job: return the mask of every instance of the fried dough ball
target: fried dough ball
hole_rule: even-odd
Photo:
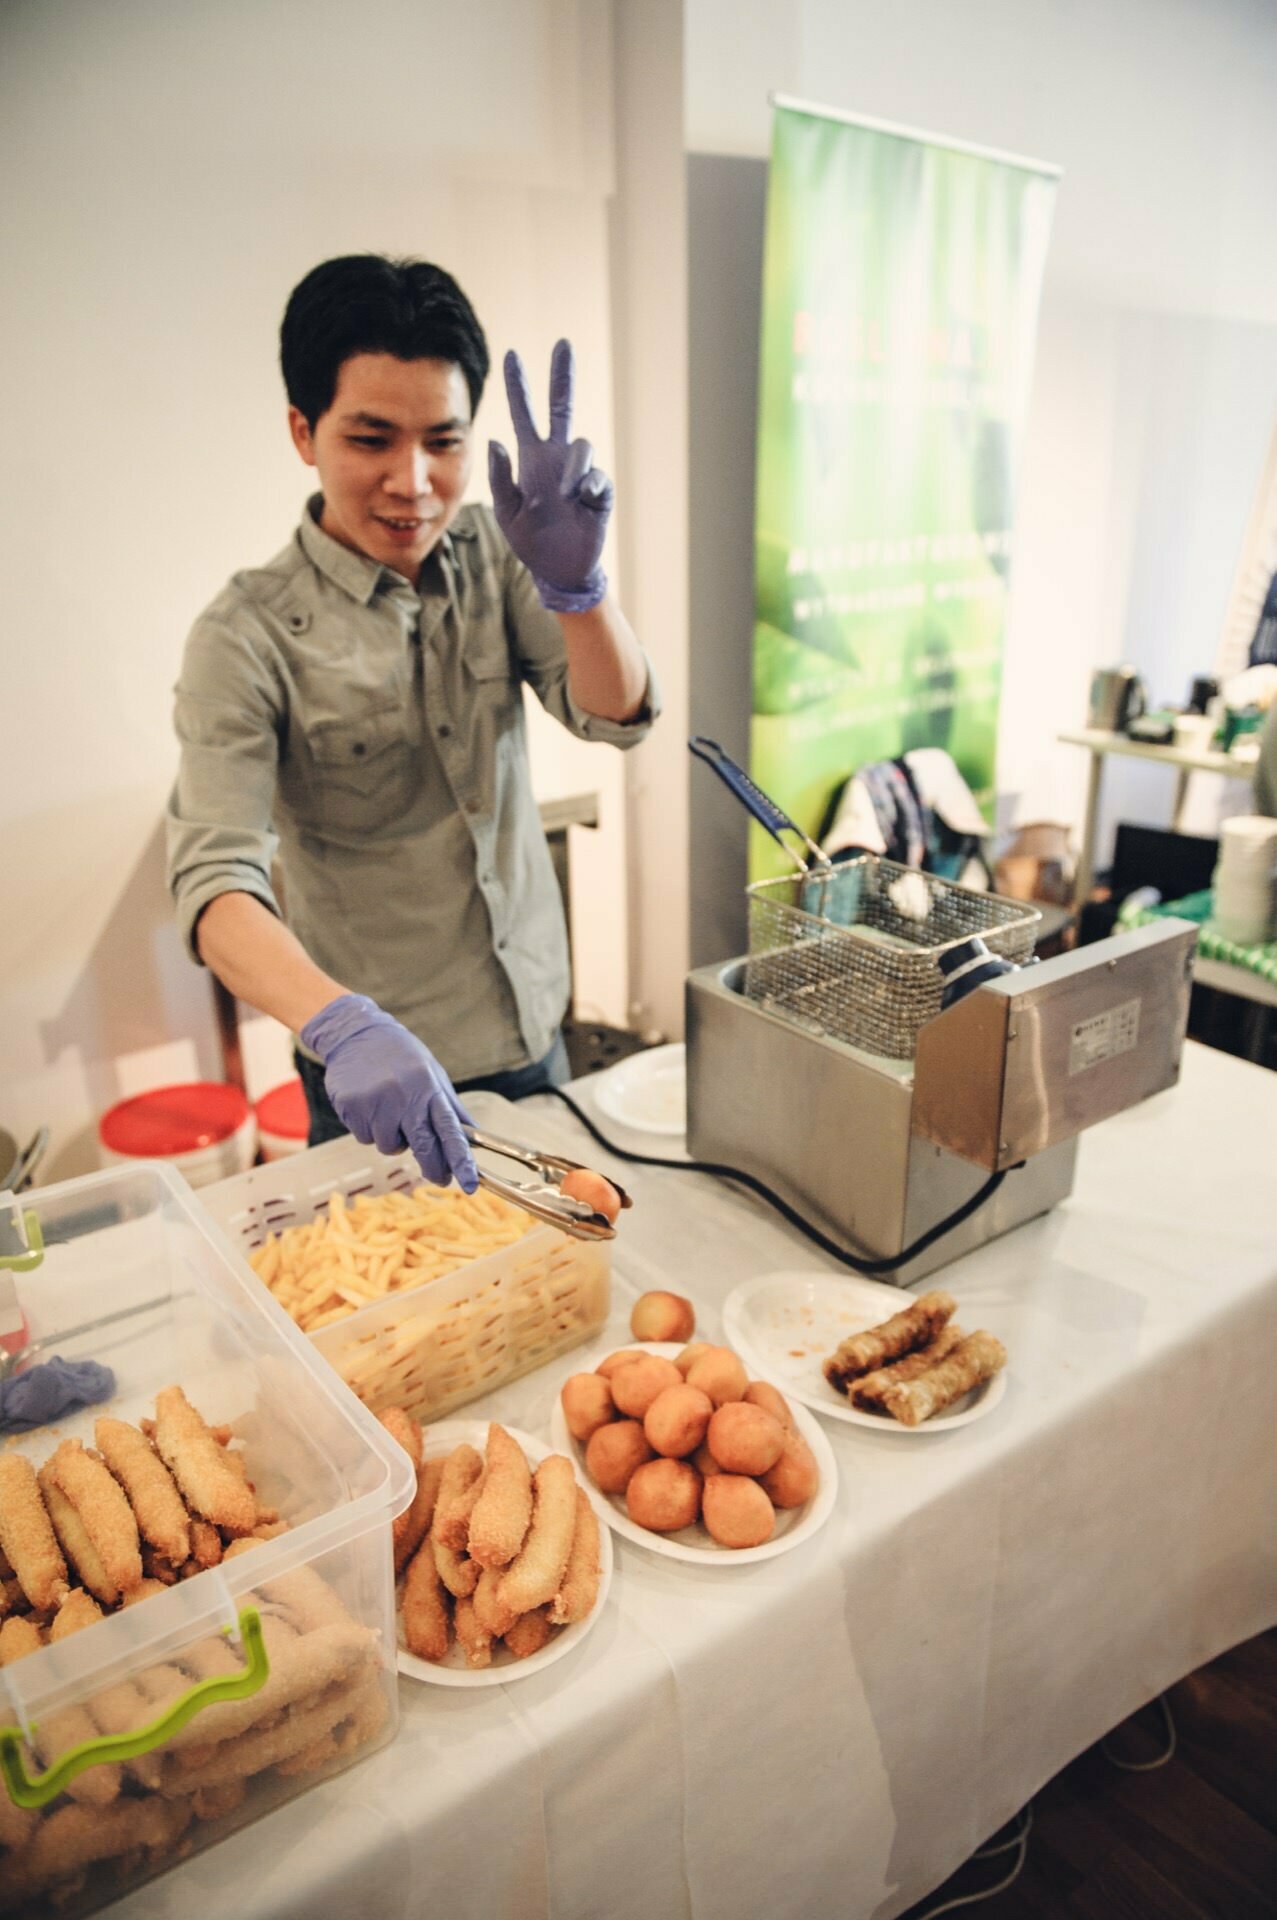
[[[701,1341],[688,1344],[675,1356],[674,1364],[685,1379],[692,1364],[702,1355],[712,1350],[711,1343]]]
[[[567,1196],[580,1201],[605,1218],[610,1224],[615,1222],[621,1209],[621,1199],[615,1188],[599,1173],[584,1168],[568,1171],[560,1182],[560,1190]]]
[[[788,1403],[778,1389],[766,1381],[758,1380],[750,1382],[743,1397],[746,1403],[760,1407],[771,1415],[788,1431],[794,1431],[793,1416]]]
[[[794,1432],[786,1434],[784,1448],[775,1465],[760,1476],[761,1485],[776,1508],[794,1508],[804,1504],[816,1493],[819,1483],[819,1472],[814,1455],[801,1435]]]
[[[626,1491],[626,1504],[629,1517],[637,1524],[656,1532],[674,1532],[695,1523],[700,1510],[702,1485],[702,1477],[687,1461],[663,1458],[650,1461],[637,1469],[630,1479]]]
[[[728,1475],[758,1476],[775,1466],[785,1448],[786,1430],[773,1416],[760,1407],[734,1400],[718,1407],[709,1424],[707,1443],[713,1456]]]
[[[772,1537],[775,1527],[775,1510],[767,1494],[754,1478],[723,1472],[706,1481],[703,1492],[703,1523],[713,1539],[725,1547],[739,1549],[761,1545]]]
[[[742,1399],[748,1386],[748,1377],[744,1365],[732,1351],[724,1347],[712,1346],[698,1356],[689,1368],[686,1376],[688,1383],[706,1392],[716,1407]]]
[[[621,1349],[608,1356],[598,1364],[595,1371],[607,1380],[621,1366],[646,1356],[638,1349]]]
[[[636,1420],[613,1421],[598,1429],[591,1435],[586,1447],[586,1468],[595,1483],[604,1493],[617,1494],[625,1492],[631,1477],[639,1467],[653,1459],[653,1451],[646,1439],[641,1423]]]
[[[644,1430],[649,1443],[660,1456],[680,1458],[692,1454],[705,1440],[714,1411],[712,1401],[698,1389],[681,1382],[665,1388],[650,1405],[644,1418]]]
[[[682,1380],[672,1362],[655,1355],[643,1355],[614,1371],[609,1380],[613,1401],[622,1414],[641,1420],[660,1393],[669,1387],[683,1385]]]
[[[686,1342],[694,1330],[695,1312],[692,1303],[684,1297],[671,1292],[657,1290],[643,1293],[632,1308],[630,1324],[632,1334],[638,1340],[656,1342]]]
[[[708,1478],[724,1471],[714,1458],[707,1443],[699,1446],[691,1457],[691,1462],[701,1474],[703,1478]]]
[[[616,1412],[608,1380],[595,1373],[577,1373],[564,1382],[561,1395],[564,1417],[570,1433],[579,1442],[585,1443],[595,1431],[615,1418]]]

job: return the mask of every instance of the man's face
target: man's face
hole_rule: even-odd
[[[312,428],[297,408],[289,408],[290,431],[302,459],[318,471],[324,502],[320,525],[335,540],[415,581],[422,563],[457,514],[469,476],[472,456],[471,406],[465,378],[457,363],[435,359],[402,360],[385,352],[354,355],[342,363],[332,404]]]

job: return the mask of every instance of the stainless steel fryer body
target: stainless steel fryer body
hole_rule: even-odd
[[[686,981],[687,1142],[693,1158],[741,1168],[761,1180],[846,1251],[871,1259],[891,1258],[974,1194],[988,1178],[988,1171],[913,1133],[913,1063],[887,1061],[803,1028],[742,996],[745,961],[740,959],[694,971]],[[1008,1176],[992,1199],[908,1265],[881,1277],[905,1286],[1056,1205],[1072,1191],[1077,1143],[1074,1137],[1046,1148]]]

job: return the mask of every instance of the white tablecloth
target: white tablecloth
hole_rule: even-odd
[[[1277,1178],[1277,1076],[1189,1044],[1180,1087],[1087,1134],[1071,1202],[942,1272],[966,1324],[990,1326],[1010,1348],[1006,1398],[986,1421],[916,1442],[826,1422],[841,1474],[836,1507],[823,1532],[793,1552],[753,1566],[709,1571],[660,1559],[622,1540],[609,1604],[589,1639],[543,1675],[464,1693],[401,1680],[402,1730],[385,1751],[170,1874],[116,1909],[134,1920],[233,1912],[243,1920],[305,1916],[474,1916],[476,1920],[729,1920],[836,1913],[844,1920],[889,1920],[946,1876],[1072,1757],[1169,1683],[1277,1620]],[[610,1346],[623,1343],[633,1294],[663,1284],[694,1298],[701,1332],[719,1335],[721,1302],[739,1281],[775,1269],[838,1270],[763,1205],[700,1176],[617,1166],[639,1203],[623,1224]],[[547,1437],[553,1392],[580,1360],[573,1356],[469,1408]],[[505,1130],[585,1137],[560,1106],[539,1102]]]

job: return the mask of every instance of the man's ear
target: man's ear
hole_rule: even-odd
[[[294,445],[300,456],[306,464],[313,467],[317,464],[311,427],[302,411],[294,405],[288,408],[288,421],[290,433]]]

